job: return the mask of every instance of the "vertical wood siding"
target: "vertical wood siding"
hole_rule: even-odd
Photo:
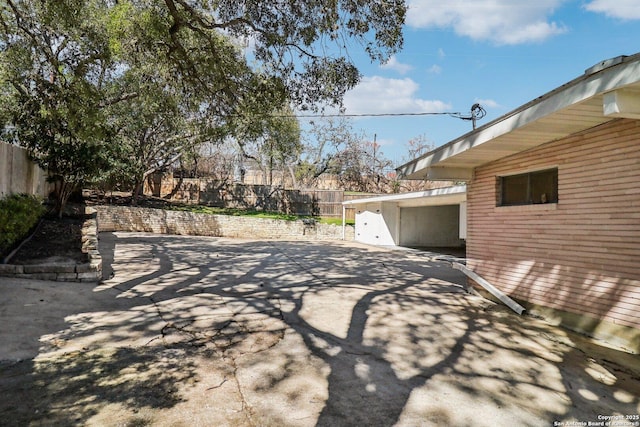
[[[640,121],[616,120],[589,130],[489,164],[476,169],[475,176],[468,189],[468,231],[467,254],[471,268],[510,295],[532,303],[601,319],[617,324],[640,328]],[[496,207],[496,176],[545,168],[558,167],[558,204],[505,207]]]

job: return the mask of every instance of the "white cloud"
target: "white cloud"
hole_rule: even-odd
[[[386,63],[380,66],[383,69],[388,69],[396,71],[403,75],[412,70],[413,68],[411,65],[400,63],[397,59],[395,55],[392,55]]]
[[[584,6],[586,9],[593,12],[602,13],[610,17],[626,20],[631,20],[640,19],[640,0],[593,0]]]
[[[360,84],[346,94],[344,100],[344,104],[347,114],[361,114],[408,113],[443,112],[451,109],[450,104],[437,100],[427,100],[416,97],[419,86],[416,82],[409,78],[399,79],[392,79],[375,76],[363,78]]]
[[[495,101],[496,100],[488,99],[481,99],[475,98],[475,102],[479,104],[483,107],[490,108],[501,108],[502,106]]]
[[[428,72],[432,74],[440,74],[442,71],[442,69],[439,65],[435,64],[433,65],[427,69],[427,73]]]
[[[381,146],[394,146],[396,143],[396,141],[392,139],[376,138],[376,143],[380,145]]]
[[[566,32],[564,25],[549,20],[548,17],[553,14],[554,10],[568,0],[539,0],[524,2],[520,0],[450,0],[445,2],[441,0],[409,0],[410,12],[407,16],[407,25],[418,28],[453,28],[458,35],[469,37],[475,40],[486,40],[501,44],[513,45],[522,43],[542,41],[552,36]]]

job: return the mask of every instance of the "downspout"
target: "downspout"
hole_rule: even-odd
[[[457,262],[452,262],[452,267],[462,272],[477,283],[510,308],[515,312],[521,315],[526,310],[522,306],[498,289],[493,286],[493,285],[470,269],[467,266]]]

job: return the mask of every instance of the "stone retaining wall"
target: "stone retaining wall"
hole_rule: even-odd
[[[98,226],[100,232],[108,231],[149,232],[164,234],[191,235],[260,239],[302,240],[342,240],[342,227],[303,220],[291,221],[240,216],[217,215],[134,207],[104,205],[95,207],[98,213]],[[354,240],[354,226],[345,226],[345,240]]]
[[[10,264],[0,264],[0,276],[7,277],[22,278],[42,280],[73,282],[96,282],[102,279],[102,258],[98,249],[98,237],[97,232],[98,228],[95,209],[87,209],[86,213],[92,216],[84,221],[82,229],[82,251],[87,254],[88,262],[79,264],[73,263],[53,263],[20,265]]]

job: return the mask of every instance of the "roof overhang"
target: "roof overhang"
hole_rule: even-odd
[[[618,118],[640,119],[640,53],[632,56],[623,56],[604,61],[586,70],[585,74],[493,121],[397,168],[400,177],[404,179],[457,180],[466,181],[471,179],[475,167],[497,160],[564,137],[577,133]]]
[[[459,204],[466,201],[466,186],[463,185],[449,187],[436,189],[417,192],[405,193],[358,199],[342,202],[343,206],[347,206],[362,205],[372,203],[395,203],[401,207],[439,206]]]

